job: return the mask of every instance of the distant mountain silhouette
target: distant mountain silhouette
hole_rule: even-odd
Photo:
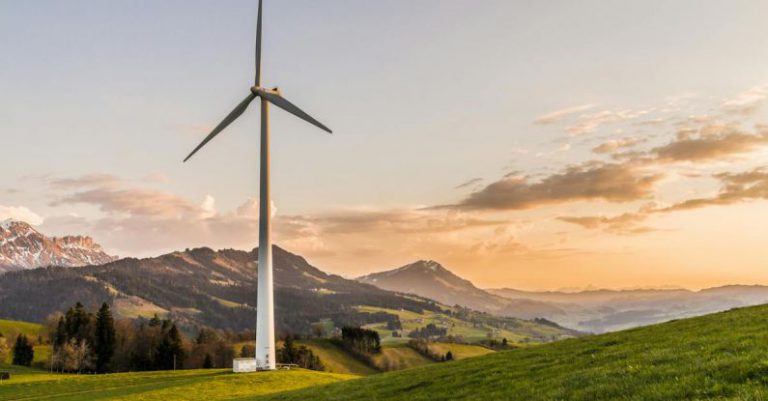
[[[676,319],[707,314],[739,307],[768,303],[768,287],[755,285],[730,285],[694,291],[683,289],[595,290],[575,292],[536,292],[505,288],[486,290],[496,295],[515,299],[524,298],[554,304],[568,313],[556,316],[544,316],[563,325],[584,331],[597,332],[612,331]]]
[[[409,293],[436,300],[447,305],[458,305],[499,315],[524,318],[549,317],[561,315],[565,312],[556,306],[548,303],[529,299],[510,299],[493,294],[478,288],[469,281],[456,275],[434,260],[421,260],[393,270],[375,273],[360,277],[356,280],[364,283],[371,284],[383,289],[405,293]]]
[[[726,286],[694,291],[683,289],[646,289],[624,290],[601,289],[572,292],[556,291],[527,291],[507,288],[495,289],[480,289],[469,281],[456,275],[435,261],[423,260],[395,269],[371,274],[357,278],[361,282],[371,284],[383,289],[422,296],[450,305],[456,304],[498,315],[526,318],[542,317],[567,327],[582,331],[598,333],[617,330],[721,311],[737,307],[768,303],[768,287],[739,285]]]

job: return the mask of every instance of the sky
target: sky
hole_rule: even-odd
[[[265,6],[263,81],[335,131],[331,136],[276,109],[272,114],[272,181],[275,242],[324,270],[350,277],[400,266],[418,259],[433,259],[480,286],[528,289],[674,287],[699,288],[729,284],[768,284],[768,202],[768,53],[765,49],[767,3],[760,1],[599,1],[419,0],[353,1],[267,0]],[[187,163],[181,161],[246,94],[253,81],[256,1],[0,1],[0,217],[26,220],[48,235],[88,234],[114,255],[148,257],[192,247],[252,249],[257,243],[259,116],[255,106]]]

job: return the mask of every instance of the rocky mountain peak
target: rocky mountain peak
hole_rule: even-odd
[[[39,267],[54,265],[66,267],[72,267],[107,263],[116,260],[116,257],[106,254],[100,245],[95,242],[92,238],[84,236],[47,237],[26,222],[11,219],[0,222],[0,273],[13,270],[31,269]]]

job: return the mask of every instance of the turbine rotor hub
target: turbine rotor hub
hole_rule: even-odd
[[[278,87],[275,87],[271,89],[266,88],[259,86],[254,86],[250,88],[250,89],[253,94],[258,95],[262,93],[267,93],[275,95],[281,96],[281,93]]]

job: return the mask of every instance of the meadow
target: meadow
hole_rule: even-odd
[[[402,325],[404,337],[392,337],[392,330],[387,329],[386,323],[377,323],[366,325],[365,327],[379,332],[383,344],[408,342],[409,338],[405,335],[411,331],[425,326],[429,323],[448,328],[448,335],[457,336],[470,343],[491,339],[500,340],[505,337],[511,344],[526,345],[543,337],[549,340],[560,335],[560,331],[554,328],[536,324],[526,320],[517,320],[515,329],[502,329],[491,327],[481,324],[477,324],[451,316],[446,313],[440,313],[432,311],[426,311],[419,313],[411,311],[365,306],[357,306],[358,311],[372,313],[383,312],[398,316]]]
[[[9,343],[9,347],[13,345],[12,342],[15,337],[20,334],[26,335],[32,339],[36,339],[42,332],[43,327],[39,324],[26,322],[7,320],[0,320],[0,331],[6,338]],[[48,345],[37,345],[34,347],[35,353],[33,362],[33,366],[38,367],[43,367],[51,351],[51,347]],[[0,361],[0,365],[2,363],[10,364],[13,356],[9,354],[5,361]]]
[[[35,369],[4,366],[0,370],[11,370],[13,377],[11,381],[0,383],[0,400],[50,400],[73,401],[107,400],[144,401],[165,401],[169,400],[192,401],[204,401],[242,399],[266,394],[322,385],[355,378],[355,376],[300,370],[267,372],[244,374],[234,374],[229,370],[189,370],[154,372],[123,373],[102,375],[85,375],[51,374]]]
[[[614,333],[564,340],[558,342],[372,376],[352,381],[263,397],[259,400],[376,400],[590,400],[648,400],[652,401],[716,399],[721,400],[768,400],[768,305],[736,310]]]
[[[52,399],[59,400],[239,400],[559,400],[767,400],[768,394],[768,306],[757,306],[613,333],[569,339],[551,343],[469,357],[450,362],[435,363],[393,372],[360,376],[297,370],[235,375],[225,370],[199,370],[113,374],[100,376],[74,375],[51,375],[40,370],[13,367],[14,379],[0,385],[0,400]]]

